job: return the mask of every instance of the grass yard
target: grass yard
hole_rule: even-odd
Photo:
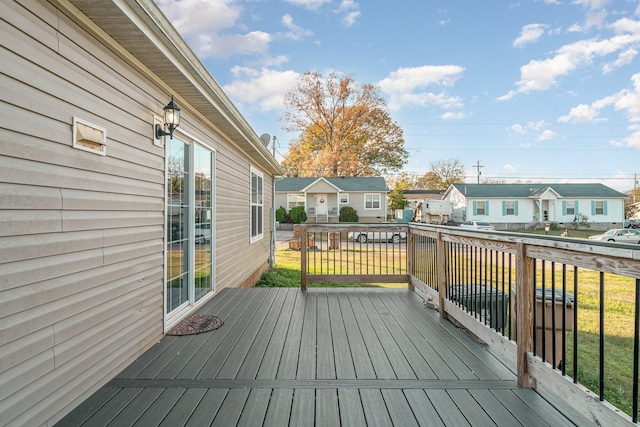
[[[301,283],[300,260],[300,251],[278,248],[276,251],[276,263],[274,268],[264,273],[259,282],[255,285],[258,287],[300,287]],[[387,283],[360,284],[358,283],[308,283],[307,287],[382,287],[407,288],[407,284]]]

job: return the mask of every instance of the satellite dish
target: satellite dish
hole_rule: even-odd
[[[268,133],[265,133],[260,136],[260,139],[266,147],[270,143],[271,137]]]

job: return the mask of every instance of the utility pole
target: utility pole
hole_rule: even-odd
[[[636,201],[636,197],[637,181],[637,174],[634,173],[634,179],[633,196],[633,202],[635,205]]]
[[[480,181],[481,172],[480,169],[485,166],[484,165],[480,165],[480,161],[478,160],[476,165],[472,167],[477,168],[477,182],[479,185]]]

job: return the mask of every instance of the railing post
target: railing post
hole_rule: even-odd
[[[407,226],[407,249],[406,253],[407,259],[407,273],[409,277],[408,289],[411,291],[415,291],[415,287],[412,282],[412,277],[414,277],[413,256],[414,252],[413,247],[413,234],[411,231],[411,227]]]
[[[447,317],[445,312],[444,305],[447,295],[447,281],[445,241],[442,238],[442,232],[437,232],[436,239],[436,261],[437,281],[439,297],[439,308],[440,318],[444,319]]]
[[[521,242],[516,244],[516,267],[517,271],[516,282],[516,291],[515,295],[516,301],[516,327],[517,357],[517,379],[518,383],[521,387],[532,388],[536,387],[536,381],[529,373],[528,368],[527,357],[528,353],[533,351],[533,287],[535,270],[534,259],[526,256],[526,245]]]
[[[307,287],[307,251],[308,245],[307,234],[307,230],[306,226],[301,225],[300,228],[301,232],[300,233],[301,268],[301,289],[306,291]]]

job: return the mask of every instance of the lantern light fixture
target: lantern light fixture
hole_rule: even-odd
[[[172,94],[171,100],[164,108],[164,125],[168,130],[168,132],[163,130],[161,124],[156,124],[155,129],[155,133],[156,139],[169,135],[172,140],[174,130],[179,126],[180,122],[180,109],[175,102]]]

